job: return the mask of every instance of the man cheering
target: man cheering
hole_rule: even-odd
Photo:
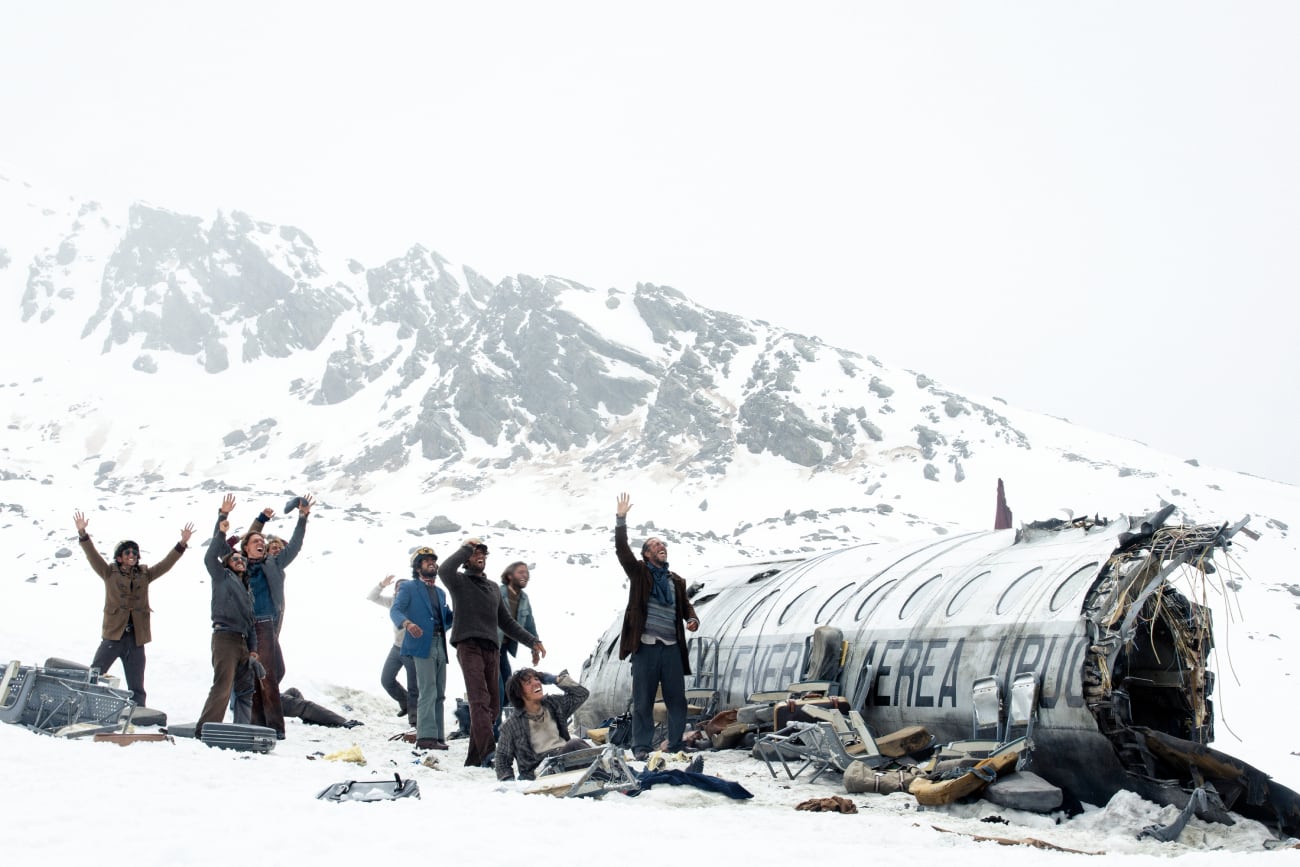
[[[532,649],[540,657],[546,656],[543,644],[511,617],[497,585],[484,574],[488,549],[478,538],[470,538],[443,561],[437,575],[450,594],[455,615],[450,642],[456,649],[470,705],[470,735],[466,766],[484,766],[495,746],[492,729],[500,706],[498,628],[505,635]]]
[[[662,694],[667,710],[667,750],[674,752],[681,749],[686,717],[685,675],[690,674],[687,643],[683,626],[693,632],[700,626],[695,611],[688,599],[684,579],[669,570],[666,543],[653,536],[642,545],[642,560],[637,560],[628,545],[626,517],[631,505],[629,494],[621,493],[617,500],[615,539],[616,555],[629,581],[629,593],[620,640],[619,660],[631,657],[633,685],[632,750],[636,760],[644,760],[648,754],[654,729],[654,703],[657,690],[662,684]]]

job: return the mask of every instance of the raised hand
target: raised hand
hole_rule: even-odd
[[[385,587],[392,583],[395,579],[395,576],[392,574],[388,574],[380,583],[380,587]]]
[[[274,517],[275,511],[272,507],[267,507],[261,513],[263,517],[264,522],[268,522]]]
[[[229,532],[230,526],[229,520],[222,520],[218,525],[218,529],[223,535]]]
[[[191,523],[187,523],[183,528],[181,532],[181,541],[182,545],[187,545],[194,531],[194,525]]]
[[[236,500],[233,494],[226,494],[223,499],[221,509],[222,512],[227,515],[233,512],[236,502]]]
[[[309,514],[312,507],[315,501],[313,495],[309,494],[300,499],[298,507],[300,516],[305,517]]]
[[[617,499],[617,505],[616,516],[625,518],[631,507],[630,495],[624,492],[619,495]]]
[[[76,511],[74,514],[74,523],[79,535],[85,535],[86,528],[88,524],[88,520],[81,511]]]

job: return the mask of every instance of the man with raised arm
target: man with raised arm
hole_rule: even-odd
[[[184,553],[194,528],[192,524],[187,523],[181,532],[180,541],[157,563],[151,567],[141,564],[138,543],[125,539],[115,546],[113,563],[108,563],[96,549],[87,532],[88,520],[81,511],[75,511],[74,520],[81,548],[93,570],[104,581],[105,597],[100,644],[90,665],[105,674],[115,660],[121,660],[126,682],[138,706],[146,706],[147,699],[144,683],[146,660],[145,645],[151,641],[149,589],[151,583],[169,571]]]
[[[246,577],[253,594],[259,657],[267,672],[267,679],[260,679],[252,698],[251,719],[253,723],[274,728],[281,739],[285,736],[285,716],[278,691],[287,670],[279,639],[285,608],[285,570],[299,554],[304,540],[307,520],[314,502],[313,496],[294,497],[286,507],[286,513],[297,509],[298,519],[292,536],[278,553],[270,553],[262,528],[275,512],[269,508],[260,513],[240,541],[240,551],[246,559]]]
[[[419,692],[418,679],[413,658],[402,653],[406,630],[394,625],[394,638],[385,661],[381,669],[380,681],[385,690],[399,705],[398,716],[407,717],[412,727],[416,727]],[[397,593],[405,583],[407,579],[396,579],[395,575],[389,574],[367,593],[367,599],[391,611]],[[404,669],[406,673],[406,688],[397,680],[397,673]],[[396,580],[393,596],[385,596],[382,591]]]
[[[203,560],[212,582],[210,611],[213,631],[211,640],[213,683],[196,726],[195,736],[200,737],[205,723],[222,721],[232,688],[238,700],[251,695],[254,687],[253,662],[257,660],[257,636],[253,598],[247,579],[247,564],[244,555],[231,549],[225,534],[229,529],[228,517],[235,505],[235,498],[228,494],[223,498],[216,525]],[[246,721],[237,710],[236,723]]]
[[[630,494],[622,493],[617,497],[615,539],[615,549],[618,560],[628,578],[629,593],[619,645],[619,660],[631,657],[633,686],[632,749],[636,760],[645,760],[652,746],[655,696],[660,686],[668,714],[667,731],[668,751],[681,750],[686,717],[685,676],[690,674],[687,642],[684,629],[694,632],[700,627],[695,611],[688,598],[684,579],[669,569],[666,544],[657,537],[648,538],[641,547],[642,559],[637,559],[628,545],[626,517],[631,507]]]
[[[534,651],[539,659],[545,656],[544,644],[511,617],[497,585],[484,574],[488,549],[478,538],[470,538],[443,561],[437,575],[451,595],[455,617],[450,642],[456,649],[466,688],[470,710],[470,735],[466,766],[485,766],[494,749],[493,724],[500,707],[498,630]]]

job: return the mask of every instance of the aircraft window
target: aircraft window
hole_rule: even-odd
[[[1049,606],[1052,611],[1058,611],[1074,598],[1083,587],[1090,583],[1097,573],[1098,563],[1093,562],[1077,570],[1064,580],[1052,596]]]
[[[1034,580],[1042,571],[1042,567],[1036,567],[1018,578],[1003,592],[997,603],[996,612],[1002,614],[1010,610],[1020,603],[1026,593],[1032,585]]]
[[[797,596],[784,609],[778,619],[778,625],[784,624],[805,600],[812,593],[817,589],[815,586],[804,591]]]
[[[819,624],[834,618],[848,601],[847,596],[855,585],[851,583],[839,589],[826,600],[818,611],[814,621]],[[838,609],[832,606],[839,602]]]
[[[934,576],[916,588],[903,604],[899,612],[899,620],[905,619],[913,613],[931,594],[937,587],[942,578],[941,574]]]
[[[947,608],[947,616],[953,616],[967,604],[974,594],[975,590],[990,573],[988,570],[975,576],[962,585],[954,595]]]
[[[746,583],[757,583],[773,576],[779,573],[780,569],[768,569],[757,574],[751,577]]]
[[[692,604],[696,607],[704,605],[717,597],[718,593],[711,593],[694,600]]]
[[[865,598],[855,614],[855,621],[859,621],[874,611],[885,595],[893,585],[897,583],[897,579],[891,579],[884,582]]]
[[[769,605],[781,591],[778,589],[772,591],[760,599],[758,603],[747,613],[742,622],[742,627],[747,626],[760,612],[764,612]]]

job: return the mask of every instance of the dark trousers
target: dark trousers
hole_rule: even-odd
[[[244,635],[240,633],[215,631],[211,639],[213,674],[213,683],[197,724],[195,737],[201,736],[203,725],[207,722],[221,722],[233,687],[236,696],[250,694],[252,690],[252,671],[249,662],[249,653]]]
[[[96,651],[91,666],[106,674],[115,660],[121,660],[127,685],[137,706],[146,706],[146,695],[144,687],[144,674],[146,663],[146,655],[144,646],[136,645],[134,631],[126,630],[119,640],[103,640]]]
[[[251,723],[272,728],[282,736],[285,731],[285,721],[279,691],[279,679],[283,677],[284,667],[274,618],[259,618],[256,622],[257,652],[259,661],[266,670],[266,678],[254,679],[254,687],[252,695]]]
[[[282,707],[286,716],[296,717],[309,724],[331,727],[341,727],[347,724],[348,720],[337,713],[305,699],[299,690],[295,688],[289,688],[279,695]]]
[[[686,717],[685,676],[679,647],[675,645],[641,643],[638,650],[631,656],[633,685],[632,750],[650,750],[655,725],[653,713],[657,690],[662,686],[662,694],[667,710],[667,746],[670,751],[681,750]]]
[[[495,740],[492,733],[494,721],[500,709],[498,686],[499,670],[499,650],[495,645],[480,639],[466,639],[457,644],[457,657],[463,674],[470,711],[470,732],[468,752],[465,765],[471,767],[482,766],[487,757],[495,749]]]
[[[494,737],[498,735],[502,718],[502,710],[506,707],[507,701],[505,694],[505,685],[512,673],[509,653],[502,649],[499,653],[499,673],[498,708],[493,727]]]
[[[392,645],[381,671],[381,684],[387,693],[398,703],[401,710],[411,715],[413,724],[419,697],[418,679],[415,671],[413,657],[402,656],[399,647]],[[407,685],[405,689],[397,679],[397,672],[405,669]]]

